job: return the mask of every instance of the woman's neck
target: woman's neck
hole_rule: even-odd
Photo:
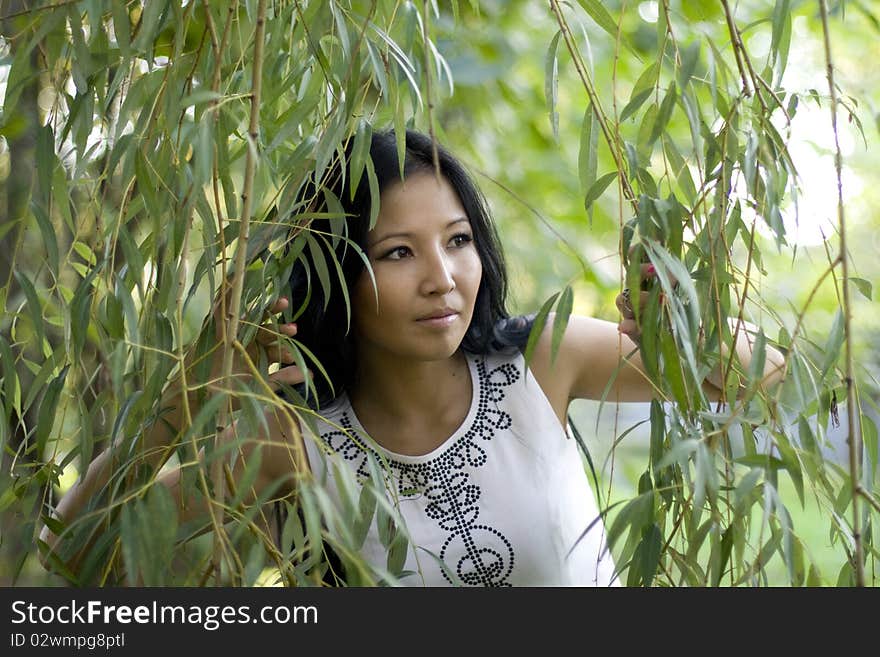
[[[472,396],[472,383],[465,354],[460,350],[449,358],[438,361],[410,361],[389,358],[373,359],[365,355],[359,355],[359,374],[348,395],[357,417],[368,433],[383,446],[399,453],[412,454],[425,453],[448,437],[461,423],[468,413]]]

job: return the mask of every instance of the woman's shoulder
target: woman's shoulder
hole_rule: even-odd
[[[618,332],[614,323],[593,317],[573,314],[568,317],[561,334],[556,328],[556,314],[550,313],[534,345],[529,364],[529,368],[558,413],[564,412],[572,398],[591,397],[594,389],[600,392],[607,382],[610,373],[605,363],[617,362],[620,348]]]

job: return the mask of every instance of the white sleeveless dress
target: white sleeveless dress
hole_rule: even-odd
[[[379,469],[383,472],[390,508],[397,507],[409,539],[401,584],[417,586],[616,586],[613,561],[604,543],[604,528],[574,439],[568,436],[532,373],[525,369],[522,355],[517,350],[514,354],[467,355],[473,393],[470,409],[461,426],[433,452],[418,456],[401,455],[382,448],[365,434],[345,394],[320,413],[330,422],[317,421],[317,436],[307,430],[306,445],[312,471],[337,506],[344,492],[351,504],[353,483],[360,485]],[[380,530],[374,516],[359,553],[381,570],[388,564],[388,534]]]

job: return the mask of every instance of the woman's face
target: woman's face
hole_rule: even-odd
[[[482,265],[473,240],[473,232],[467,215],[456,193],[444,177],[436,178],[433,172],[420,172],[388,187],[381,195],[381,206],[375,227],[368,233],[366,250],[375,276],[375,291],[368,271],[364,271],[355,286],[352,300],[354,328],[360,354],[423,361],[445,359],[456,352],[470,324],[482,273]]]

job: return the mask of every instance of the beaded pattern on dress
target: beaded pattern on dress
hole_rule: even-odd
[[[321,434],[321,438],[331,450],[351,462],[360,481],[370,478],[368,460],[371,455],[377,463],[385,465],[397,487],[397,492],[401,499],[415,498],[423,494],[428,501],[424,512],[449,534],[440,550],[439,558],[453,570],[462,584],[469,586],[511,586],[508,580],[514,565],[514,549],[509,540],[498,530],[479,523],[481,489],[471,482],[470,470],[484,466],[488,457],[481,443],[491,441],[497,430],[502,431],[511,427],[511,416],[497,406],[505,397],[505,389],[520,378],[521,372],[513,365],[507,362],[487,372],[485,358],[476,360],[478,395],[478,408],[471,424],[459,438],[434,458],[420,463],[406,463],[384,457],[363,442],[355,439],[352,422],[347,411],[343,413],[339,423],[342,429]],[[443,570],[444,577],[452,584],[449,575]]]

